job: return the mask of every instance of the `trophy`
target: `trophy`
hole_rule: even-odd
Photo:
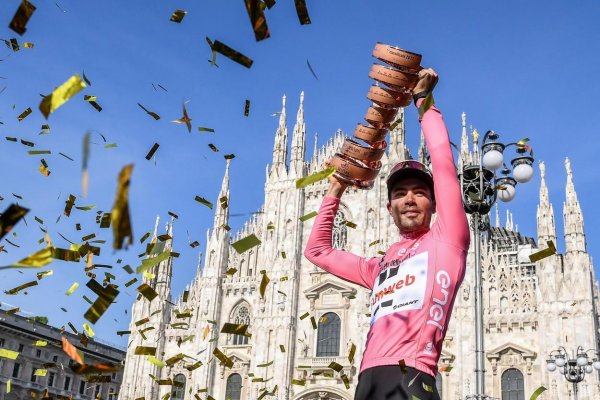
[[[369,90],[367,97],[372,103],[364,117],[367,124],[358,123],[354,133],[354,138],[346,138],[341,150],[335,154],[330,163],[336,170],[334,176],[341,181],[362,189],[371,189],[381,167],[381,159],[387,146],[385,137],[399,108],[408,106],[412,100],[412,90],[417,82],[422,56],[399,48],[381,43],[377,43],[373,51],[373,56],[387,65],[382,65],[374,63],[368,75],[377,82]]]

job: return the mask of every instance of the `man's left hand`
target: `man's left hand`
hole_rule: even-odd
[[[425,68],[419,71],[419,79],[413,91],[414,94],[418,94],[424,92],[432,92],[438,81],[438,74],[431,68]]]

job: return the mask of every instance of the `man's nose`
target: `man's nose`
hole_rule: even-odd
[[[408,191],[405,196],[405,202],[407,203],[414,204],[415,202],[415,195],[412,191]]]

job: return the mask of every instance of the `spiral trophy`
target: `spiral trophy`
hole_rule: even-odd
[[[374,63],[369,73],[369,77],[377,81],[369,90],[367,97],[372,103],[365,115],[364,119],[368,124],[359,123],[354,132],[354,138],[346,138],[341,150],[335,154],[330,163],[336,168],[335,177],[346,183],[362,189],[371,189],[381,167],[381,159],[387,146],[385,137],[399,108],[408,106],[412,100],[412,90],[417,83],[422,56],[399,48],[381,43],[377,43],[373,51],[373,56],[387,65],[382,65]]]

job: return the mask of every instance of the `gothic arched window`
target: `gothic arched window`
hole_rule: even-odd
[[[501,382],[502,396],[502,400],[525,400],[524,387],[524,382],[523,375],[518,369],[512,368],[505,371],[502,375]]]
[[[375,213],[373,209],[369,209],[367,213],[367,228],[375,228]]]
[[[318,325],[317,347],[316,357],[324,357],[339,356],[340,340],[340,330],[341,324],[339,316],[335,313],[329,312],[320,317]]]
[[[333,226],[333,230],[332,243],[334,248],[342,249],[346,246],[347,240],[347,227],[343,223],[345,220],[344,214],[340,211],[338,211],[335,217]]]
[[[234,314],[234,324],[243,324],[250,325],[250,315],[249,311],[248,306],[244,304],[238,307]],[[233,345],[244,345],[248,344],[248,336],[240,335],[233,335]]]
[[[228,377],[226,387],[225,400],[240,400],[241,396],[242,380],[241,376],[238,374],[233,374]]]
[[[173,382],[171,395],[171,399],[176,400],[182,400],[184,399],[186,380],[185,376],[183,374],[179,374],[174,377]]]

